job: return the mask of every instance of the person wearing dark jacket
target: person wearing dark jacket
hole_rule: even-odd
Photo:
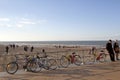
[[[6,46],[6,51],[7,55],[9,51],[9,47],[7,46]]]
[[[32,46],[30,50],[32,53],[33,51],[34,47]]]
[[[106,43],[106,48],[110,56],[111,61],[115,61],[115,57],[114,52],[112,46],[112,40],[109,40],[107,44]]]
[[[116,56],[116,60],[119,60],[118,55],[119,57],[119,44],[117,40],[116,40],[114,44],[114,51]]]

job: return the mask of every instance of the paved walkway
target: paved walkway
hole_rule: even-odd
[[[0,80],[120,80],[120,61],[116,61],[118,62],[109,62],[97,64],[87,65],[77,66],[65,68],[60,68],[56,70],[52,71],[48,71],[44,70],[43,71],[39,73],[35,73],[20,71],[13,75],[10,75],[5,72],[0,73]]]

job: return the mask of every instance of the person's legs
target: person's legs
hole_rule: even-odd
[[[109,54],[111,62],[112,60],[112,56],[110,52]]]
[[[118,55],[118,53],[116,53],[116,60],[119,60]]]
[[[112,55],[112,61],[115,61],[115,56],[113,52]]]
[[[114,53],[109,53],[111,61],[115,61],[115,58]]]

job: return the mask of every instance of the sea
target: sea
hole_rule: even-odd
[[[100,46],[105,47],[107,42],[108,41],[0,41],[0,44],[3,45],[15,44],[16,45],[26,45],[39,46],[56,46],[54,45],[59,46]],[[120,44],[120,41],[119,42]]]

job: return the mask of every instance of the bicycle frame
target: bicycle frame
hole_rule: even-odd
[[[66,56],[63,55],[60,60],[60,62],[61,66],[65,68],[69,66],[67,65],[74,64],[78,66],[80,66],[82,62],[81,59],[81,57],[79,55],[73,54],[72,55]]]
[[[106,56],[105,52],[100,52],[98,56],[97,55],[96,60],[101,62],[105,61]],[[103,59],[103,61],[100,60]]]

